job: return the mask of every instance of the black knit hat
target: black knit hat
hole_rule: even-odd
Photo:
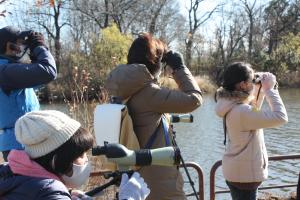
[[[0,29],[0,54],[1,54],[5,53],[6,47],[7,42],[16,42],[18,38],[19,39],[24,39],[26,37],[27,31],[22,32],[18,29],[10,26],[6,26],[6,27]]]

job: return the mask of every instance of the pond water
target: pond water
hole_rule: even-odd
[[[214,112],[215,103],[212,96],[208,95],[204,97],[204,104],[198,109],[193,112],[194,119],[194,123],[175,123],[174,128],[176,132],[177,142],[181,150],[185,162],[190,161],[198,163],[204,171],[205,181],[205,199],[209,199],[209,173],[211,168],[215,162],[221,159],[224,151],[223,138],[224,140],[222,119],[216,116]],[[273,155],[296,154],[300,154],[300,89],[281,89],[280,92],[288,112],[289,122],[280,128],[265,129],[265,140],[269,156]],[[265,186],[283,184],[296,184],[300,168],[300,160],[291,160],[287,161],[269,162],[269,179],[262,184]],[[227,189],[226,185],[222,176],[221,168],[218,168],[216,176],[216,189]],[[41,109],[46,109],[48,108],[66,111],[66,106],[51,104],[53,105],[43,105]],[[295,187],[288,189],[280,189],[272,190],[272,192],[281,194],[288,193],[291,191],[295,191]],[[231,199],[227,194],[217,194],[215,199]],[[186,191],[191,191],[190,186],[187,182],[185,186]],[[190,170],[193,177],[195,177],[195,174],[194,170]]]

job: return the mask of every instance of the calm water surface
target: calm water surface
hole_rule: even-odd
[[[194,116],[194,123],[178,123],[174,124],[177,137],[177,142],[180,148],[185,161],[192,161],[197,163],[203,168],[205,179],[205,199],[209,199],[209,173],[212,166],[215,162],[221,159],[224,151],[223,138],[224,140],[222,120],[215,115],[214,111],[215,103],[212,96],[204,96],[204,105],[192,113]],[[265,140],[269,156],[272,155],[295,154],[300,154],[300,89],[282,89],[280,92],[288,112],[289,122],[280,128],[265,129]],[[295,184],[300,170],[300,160],[295,160],[291,161],[269,162],[269,180],[264,182],[264,185],[289,184]],[[225,189],[227,188],[221,173],[221,167],[217,171],[216,184],[218,189]],[[58,109],[66,111],[66,107],[62,107],[61,105],[44,105],[42,108]],[[289,189],[278,189],[272,191],[281,194],[288,193],[295,190],[295,188]],[[217,194],[216,199],[221,200],[231,199],[226,195]],[[191,191],[188,183],[186,183],[185,187],[187,191]],[[194,171],[190,170],[194,177]]]

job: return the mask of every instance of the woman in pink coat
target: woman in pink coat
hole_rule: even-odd
[[[223,118],[224,122],[225,144],[227,136],[227,146],[222,160],[223,174],[229,187],[231,194],[233,200],[256,200],[257,189],[261,182],[267,179],[268,173],[268,157],[264,139],[263,128],[267,128],[276,127],[285,123],[288,121],[287,113],[276,85],[276,77],[272,74],[268,72],[255,73],[250,64],[242,62],[238,62],[230,65],[225,69],[223,80],[223,85],[217,90],[217,99],[216,112],[219,117]],[[270,108],[271,109],[265,110],[260,109],[265,97]]]

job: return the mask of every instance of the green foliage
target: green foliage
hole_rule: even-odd
[[[297,70],[297,69],[300,65],[300,33],[299,33],[295,35],[291,33],[290,32],[287,36],[283,37],[283,41],[281,45],[279,47],[277,51],[285,65],[288,66],[288,70],[293,70],[291,71]]]
[[[295,35],[291,33],[289,33],[289,34],[283,37],[282,36],[282,41],[276,50],[273,51],[268,59],[265,64],[265,70],[276,72],[276,74],[280,76],[288,71],[295,71],[299,69],[300,63],[300,33],[299,33]]]
[[[59,84],[63,86],[63,91],[65,98],[78,101],[78,99],[100,99],[104,81],[106,78],[108,73],[118,64],[127,63],[127,55],[129,47],[132,42],[132,36],[120,33],[116,25],[112,26],[102,30],[99,38],[93,40],[93,42],[88,52],[84,52],[79,46],[70,52],[66,55],[61,73],[63,74],[63,79],[61,79]]]
[[[112,25],[112,26],[102,30],[102,32],[98,41],[96,41],[91,51],[90,59],[97,63],[97,69],[100,70],[100,74],[98,74],[102,77],[107,75],[107,74],[115,65],[128,62],[127,61],[127,56],[128,50],[132,41],[132,37],[129,35],[125,35],[121,33],[120,32],[116,24]]]

